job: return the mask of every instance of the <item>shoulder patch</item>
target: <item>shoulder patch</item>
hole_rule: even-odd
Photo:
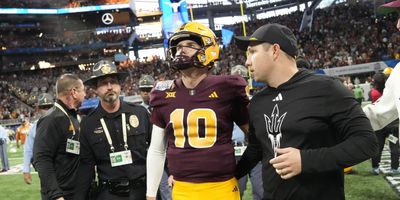
[[[163,81],[157,82],[156,87],[155,85],[154,90],[164,91],[170,89],[172,89],[174,82],[173,80],[165,80],[167,81]]]

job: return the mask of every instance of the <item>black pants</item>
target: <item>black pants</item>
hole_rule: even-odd
[[[139,188],[135,188],[130,190],[130,194],[129,197],[118,196],[110,193],[108,189],[106,188],[103,189],[99,191],[99,193],[97,197],[97,200],[145,200],[146,198],[146,187],[141,187]]]
[[[398,134],[398,128],[385,128],[383,129],[375,132],[378,140],[379,150],[378,154],[376,156],[372,157],[372,167],[374,168],[378,168],[381,160],[381,157],[385,142],[385,139],[391,134],[395,135],[396,137]],[[399,159],[400,155],[399,150],[399,139],[395,144],[389,141],[390,154],[391,160],[391,168],[394,169],[398,169],[399,165]]]
[[[69,194],[62,197],[66,200],[73,200],[74,199],[73,196],[75,195],[71,194]],[[47,196],[42,193],[41,195],[42,199],[43,200],[51,200],[51,199],[47,197]]]
[[[110,187],[108,184],[99,184],[99,189],[96,200],[146,200],[146,189],[145,180],[141,180],[139,183],[133,184],[131,182],[130,187],[129,196],[121,196],[111,193],[109,187]],[[104,182],[100,181],[100,183]]]

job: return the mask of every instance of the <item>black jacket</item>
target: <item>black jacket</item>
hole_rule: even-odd
[[[149,113],[143,106],[137,105],[132,105],[125,102],[121,101],[121,107],[116,113],[107,113],[99,104],[98,108],[84,118],[81,123],[81,161],[79,169],[79,176],[77,192],[74,199],[85,199],[91,183],[94,178],[95,170],[95,165],[97,168],[98,180],[133,180],[144,177],[146,173],[146,161],[147,149],[149,144],[152,127],[149,118]],[[129,165],[125,165],[117,167],[111,167],[109,154],[111,153],[110,147],[100,121],[103,117],[110,134],[116,152],[125,150],[124,147],[121,114],[125,112],[127,127],[127,137],[128,149],[131,151],[133,163]]]
[[[337,200],[344,199],[344,185],[343,168],[354,165],[368,159],[377,152],[377,141],[368,119],[350,91],[343,86],[341,82],[331,77],[316,75],[304,70],[300,70],[290,80],[276,88],[265,88],[253,97],[249,106],[250,120],[250,127],[249,144],[242,158],[238,164],[237,173],[238,178],[246,174],[262,158],[263,172],[264,198],[278,200],[285,199],[304,200],[315,200],[328,199]],[[300,174],[288,180],[281,179],[269,162],[274,156],[271,139],[279,138],[280,148],[291,147],[300,149],[302,170]]]
[[[49,110],[46,115],[39,119],[37,123],[37,134],[35,138],[33,152],[33,164],[38,172],[41,184],[41,194],[48,199],[55,199],[59,197],[72,194],[76,183],[76,175],[80,156],[66,152],[66,145],[67,139],[71,139],[73,134],[72,127],[70,120],[71,119],[74,126],[77,130],[74,140],[78,140],[79,136],[79,123],[77,119],[77,114],[75,110],[70,110],[59,100],[56,102],[63,107],[70,117],[70,119],[58,108],[54,107]]]

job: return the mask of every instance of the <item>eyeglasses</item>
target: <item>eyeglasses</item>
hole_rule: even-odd
[[[142,92],[149,92],[153,89],[151,88],[140,88],[138,89]]]

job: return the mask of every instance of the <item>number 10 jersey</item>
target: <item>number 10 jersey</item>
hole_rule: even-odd
[[[231,141],[233,125],[233,121],[240,126],[248,122],[248,115],[247,106],[249,101],[246,92],[246,82],[241,76],[221,76],[209,75],[193,89],[187,89],[183,84],[181,78],[174,81],[159,82],[150,94],[150,104],[153,108],[152,113],[152,123],[164,129],[168,139],[167,157],[169,170],[176,180],[196,183],[203,182],[215,182],[228,180],[234,176],[235,162],[233,146]]]

